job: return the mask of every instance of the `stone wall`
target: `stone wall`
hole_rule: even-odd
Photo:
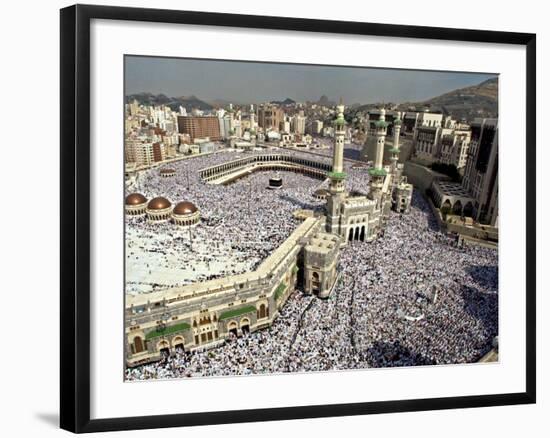
[[[407,181],[423,193],[425,193],[427,189],[431,187],[432,183],[437,180],[450,181],[450,177],[432,170],[422,165],[407,160],[404,165],[404,175],[407,176]]]

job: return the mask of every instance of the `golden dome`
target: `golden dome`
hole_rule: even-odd
[[[157,197],[148,202],[147,209],[154,210],[160,210],[165,209],[170,207],[171,205],[170,201],[163,197]]]
[[[174,214],[179,215],[187,215],[195,213],[198,210],[196,206],[192,203],[187,201],[183,201],[183,202],[178,203],[175,207],[173,211]]]
[[[127,196],[125,200],[126,205],[139,205],[147,202],[147,199],[142,194],[138,193],[132,193]]]

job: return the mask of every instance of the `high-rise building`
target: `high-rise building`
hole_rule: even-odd
[[[280,124],[279,131],[285,133],[291,133],[291,123],[292,119],[290,116],[284,115],[283,118],[282,122]]]
[[[135,98],[129,105],[129,112],[131,116],[134,116],[138,114],[139,110],[139,103]]]
[[[284,113],[282,109],[274,105],[270,104],[263,104],[258,109],[258,125],[265,131],[270,130],[274,130],[279,131],[282,120],[283,122]]]
[[[466,167],[462,185],[471,195],[474,199],[475,219],[482,223],[498,226],[498,119],[475,119],[471,126],[471,138]]]
[[[291,122],[291,129],[293,133],[298,134],[303,134],[305,133],[306,123],[306,118],[303,111],[300,111],[300,112],[292,117]]]
[[[436,126],[418,125],[414,131],[414,156],[429,163],[436,161],[436,158],[439,152],[439,147],[440,141],[444,128]],[[446,134],[450,133],[452,130],[447,130]]]
[[[136,141],[127,141],[125,147],[125,155],[126,163],[134,163],[140,166],[147,166],[157,162],[162,162],[165,158],[165,148],[164,144],[158,142],[152,143],[144,143]]]
[[[322,134],[323,126],[323,122],[320,120],[316,120],[312,122],[311,127],[311,133],[314,135],[320,135]]]
[[[216,141],[221,139],[220,130],[220,125],[218,117],[214,116],[178,116],[178,132],[188,134],[192,141],[196,138],[203,138],[207,137],[211,140]]]
[[[438,161],[447,164],[454,165],[458,169],[464,168],[467,161],[468,152],[470,141],[470,131],[466,129],[455,129],[448,133],[443,133],[440,139],[440,142],[438,156]]]

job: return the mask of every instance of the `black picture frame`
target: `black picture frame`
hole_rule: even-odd
[[[535,309],[536,277],[536,34],[366,23],[184,11],[81,5],[75,5],[60,10],[60,62],[61,200],[60,341],[60,427],[75,433],[262,421],[413,411],[419,411],[536,403],[536,313]],[[92,19],[121,20],[162,23],[170,23],[364,35],[510,44],[526,46],[526,143],[527,147],[526,216],[526,357],[526,392],[408,400],[306,406],[234,411],[206,412],[121,418],[90,419],[90,135],[90,23]]]

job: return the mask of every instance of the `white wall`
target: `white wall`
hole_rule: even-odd
[[[5,202],[17,202],[29,209],[45,213],[41,227],[37,227],[35,215],[2,217],[2,279],[0,289],[3,297],[2,332],[18,335],[4,347],[3,354],[11,350],[20,357],[3,356],[0,365],[2,380],[3,427],[6,436],[39,435],[43,437],[63,434],[56,427],[58,403],[58,210],[59,206],[58,185],[58,63],[58,9],[71,3],[55,0],[46,2],[30,1],[6,2],[2,15],[2,70],[2,105],[3,149],[8,155],[3,156],[0,186]],[[548,358],[548,319],[543,323],[541,315],[548,314],[548,299],[543,302],[540,291],[548,288],[548,281],[541,278],[543,267],[543,235],[540,227],[538,264],[539,278],[539,404],[535,406],[508,407],[279,422],[268,424],[227,425],[190,430],[165,430],[160,433],[166,437],[199,432],[203,438],[219,436],[252,436],[258,434],[270,437],[313,435],[321,437],[349,434],[360,436],[459,437],[487,434],[494,436],[519,436],[527,432],[541,437],[534,431],[549,423],[542,410],[548,409],[549,378],[543,381],[542,360]],[[395,0],[379,8],[370,8],[368,2],[347,3],[341,8],[335,8],[333,2],[317,2],[313,9],[308,2],[281,0],[276,2],[211,0],[207,3],[163,0],[151,1],[101,0],[100,4],[200,10],[207,7],[210,11],[393,23],[533,32],[538,32],[538,78],[547,72],[550,34],[542,2],[524,1],[521,8],[494,0],[484,2],[465,0],[450,13],[438,0],[425,0],[419,8],[404,0]],[[543,173],[541,163],[550,159],[548,152],[543,149],[543,102],[549,102],[548,87],[543,81],[538,82],[539,123],[539,177]],[[31,128],[45,140],[39,144],[13,144]],[[19,115],[37,110],[30,127],[26,117],[12,118],[14,105]],[[543,180],[539,178],[539,225],[543,216],[542,191]],[[159,432],[127,432],[124,436],[158,436]],[[34,319],[36,323],[21,322],[20,318]],[[5,312],[11,304],[13,311]],[[26,169],[19,171],[19,163]],[[546,351],[541,348],[545,341]]]

